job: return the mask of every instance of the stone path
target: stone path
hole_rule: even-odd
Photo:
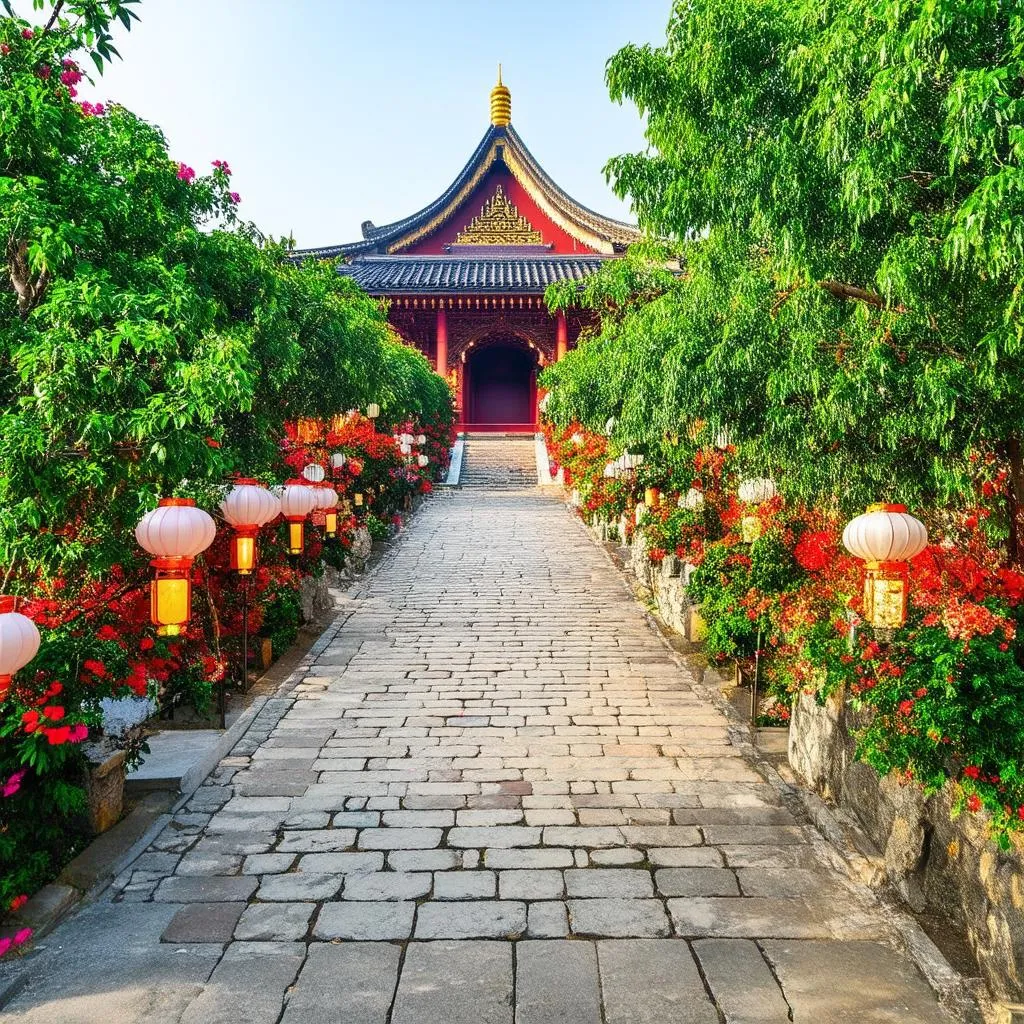
[[[933,1024],[947,1019],[909,960],[893,949],[886,917],[872,899],[820,859],[814,831],[796,819],[730,742],[724,716],[692,687],[600,551],[557,501],[535,492],[464,491],[432,499],[379,570],[358,585],[291,692],[268,702],[238,746],[107,894],[50,935],[30,961],[27,984],[0,1013],[3,1022],[378,1024],[776,1024],[786,1021]]]

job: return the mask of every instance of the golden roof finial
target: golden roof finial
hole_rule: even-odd
[[[498,79],[497,83],[490,93],[490,112],[492,126],[507,126],[511,120],[511,97],[510,90],[502,83],[500,62],[498,68]]]

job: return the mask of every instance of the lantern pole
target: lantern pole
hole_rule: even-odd
[[[249,582],[247,578],[242,581],[242,658],[241,665],[243,693],[248,693],[249,688],[248,665],[248,624],[249,602]]]

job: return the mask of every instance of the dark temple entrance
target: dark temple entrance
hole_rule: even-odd
[[[516,340],[490,342],[472,351],[466,362],[467,425],[480,429],[529,431],[534,429],[536,424],[536,371],[537,363],[532,350]]]

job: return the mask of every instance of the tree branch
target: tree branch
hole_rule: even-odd
[[[55,24],[64,5],[65,0],[56,0],[53,11],[50,18],[44,28],[42,34],[45,34],[51,30]]]
[[[851,284],[829,280],[818,282],[818,286],[836,298],[859,301],[890,312],[908,313],[909,309],[902,304],[894,305],[889,305],[883,297],[877,293]]]
[[[12,285],[18,297],[18,310],[23,319],[41,302],[50,278],[48,271],[44,271],[37,277],[33,277],[28,261],[27,253],[28,247],[26,241],[19,242],[12,238],[8,241],[7,254],[9,274]]]

